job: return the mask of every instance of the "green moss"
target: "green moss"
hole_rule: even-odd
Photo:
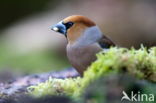
[[[136,78],[150,80],[148,81],[156,82],[156,62],[155,64],[156,58],[156,47],[150,48],[148,51],[146,48],[142,47],[141,49],[137,50],[133,49],[129,50],[125,48],[121,48],[113,47],[114,48],[110,48],[110,50],[105,52],[101,52],[97,54],[97,59],[87,70],[84,74],[83,78],[77,77],[79,78],[70,79],[72,78],[62,79],[57,79],[51,78],[44,83],[40,83],[36,86],[30,86],[29,89],[29,93],[34,95],[35,96],[42,96],[50,94],[55,95],[66,95],[74,97],[79,97],[83,94],[86,87],[91,83],[99,78],[103,76],[109,75],[111,73],[118,73],[125,72],[125,71],[135,76]],[[31,92],[30,90],[31,88]]]
[[[81,94],[76,90],[79,88],[81,88],[80,82],[81,84],[81,78],[79,77],[75,78],[61,79],[51,78],[50,76],[49,80],[48,80],[45,82],[44,83],[40,83],[36,86],[32,86],[28,87],[28,92],[29,92],[33,95],[37,97],[39,97],[49,95],[60,95],[77,96]]]

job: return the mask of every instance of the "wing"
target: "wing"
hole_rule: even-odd
[[[110,46],[115,46],[115,43],[107,37],[104,35],[102,37],[98,42],[98,44],[102,47],[100,48],[106,49],[112,47]]]

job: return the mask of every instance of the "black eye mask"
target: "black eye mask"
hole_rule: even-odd
[[[66,23],[62,23],[65,25],[66,29],[66,30],[73,26],[74,23],[72,22],[68,22]]]

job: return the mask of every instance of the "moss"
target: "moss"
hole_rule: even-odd
[[[75,78],[61,79],[51,78],[50,76],[49,80],[45,81],[47,82],[41,83],[40,83],[36,86],[32,86],[28,87],[28,92],[29,92],[33,95],[37,97],[39,97],[49,95],[66,95],[70,96],[75,95],[73,96],[81,95],[76,91],[78,87],[79,89],[81,85],[80,86],[81,78],[79,77]]]
[[[105,53],[102,52],[102,53],[97,54],[98,59],[92,65],[85,74],[85,76],[89,77],[91,73],[97,75],[94,77],[100,76],[104,74],[109,72],[110,71],[121,71],[125,70],[139,78],[145,78],[151,81],[156,81],[156,80],[153,79],[149,77],[151,76],[155,76],[156,70],[156,62],[155,64],[156,58],[156,48],[154,47],[148,50],[146,48],[142,47],[141,49],[137,50],[133,49],[133,48],[130,50],[123,48],[111,48],[109,52]]]
[[[32,94],[37,97],[47,95],[49,94],[54,95],[67,95],[73,97],[80,97],[84,92],[84,91],[89,84],[103,76],[109,75],[111,73],[118,73],[127,72],[130,74],[131,74],[137,78],[141,79],[145,79],[154,82],[156,82],[156,62],[155,64],[156,58],[156,47],[151,48],[147,50],[146,48],[142,47],[138,50],[136,50],[133,48],[129,50],[125,48],[121,48],[113,47],[114,48],[110,48],[110,50],[105,52],[101,52],[97,54],[97,60],[94,62],[92,64],[87,70],[84,74],[83,78],[78,77],[76,78],[71,79],[71,78],[64,79],[60,79],[50,78],[44,83],[39,83],[38,85],[34,86],[30,86],[28,89],[30,94]]]

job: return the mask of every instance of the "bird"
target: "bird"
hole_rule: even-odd
[[[63,34],[66,38],[68,42],[66,47],[66,51],[68,59],[71,64],[78,72],[82,77],[84,73],[91,64],[97,59],[96,54],[101,51],[108,51],[111,46],[115,46],[115,44],[113,41],[103,34],[99,27],[93,21],[87,17],[80,15],[72,15],[65,18],[59,22],[52,26],[51,25],[51,30]]]

